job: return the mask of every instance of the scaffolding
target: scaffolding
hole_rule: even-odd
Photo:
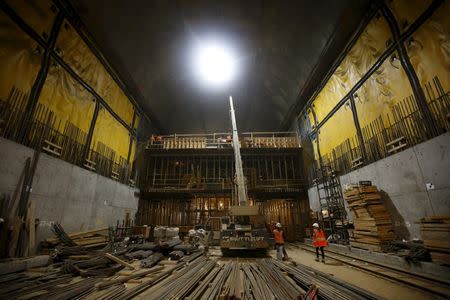
[[[346,211],[339,177],[334,170],[330,166],[323,165],[317,169],[315,181],[320,207],[320,211],[319,213],[322,227],[333,242],[348,244],[347,217],[347,213]]]
[[[189,147],[185,145],[196,145],[191,143],[185,143],[186,139],[199,140],[199,136],[177,135],[177,139],[183,147],[163,148],[164,142],[175,137],[174,135],[158,138],[158,143],[149,144],[144,153],[138,183],[140,190],[140,198],[137,216],[138,224],[179,226],[181,232],[191,229],[195,225],[204,223],[211,217],[219,217],[225,214],[232,204],[232,193],[235,193],[235,163],[233,147],[218,144],[214,147]],[[297,143],[291,147],[241,147],[242,167],[247,187],[248,199],[251,204],[260,206],[268,224],[274,222],[283,222],[289,240],[300,240],[304,235],[305,229],[309,222],[309,204],[307,196],[307,182],[303,172],[302,149]],[[275,141],[288,140],[293,137],[285,134],[279,136],[272,133],[266,135],[258,134],[253,135],[253,141],[265,139]],[[245,140],[245,136],[239,135],[241,145]]]

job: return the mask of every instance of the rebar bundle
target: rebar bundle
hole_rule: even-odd
[[[64,244],[68,246],[77,246],[77,245],[67,234],[59,223],[55,222],[52,226],[52,230],[59,240]]]
[[[380,299],[377,296],[367,291],[355,286],[332,277],[324,273],[303,265],[298,265],[297,267],[291,266],[287,264],[276,260],[272,260],[273,264],[283,271],[288,273],[298,285],[307,290],[313,285],[318,287],[318,294],[320,299],[327,299],[331,300],[336,299],[343,299],[341,300],[350,299]]]
[[[163,254],[159,253],[155,253],[143,260],[141,260],[141,267],[146,268],[148,268],[152,267],[158,263],[163,258]]]

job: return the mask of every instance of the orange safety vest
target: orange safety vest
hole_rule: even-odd
[[[321,229],[314,229],[313,240],[313,246],[316,247],[324,247],[328,246],[328,243],[326,239],[324,231]]]
[[[278,244],[284,244],[284,242],[283,231],[281,230],[276,229],[272,232],[274,233],[275,243]]]

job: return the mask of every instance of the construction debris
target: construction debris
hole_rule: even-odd
[[[109,240],[109,228],[107,227],[79,232],[69,234],[65,233],[62,227],[59,223],[55,223],[52,225],[52,229],[56,236],[56,238],[49,238],[45,241],[51,246],[55,246],[62,243],[68,246],[79,246],[90,247],[103,246],[107,244]]]
[[[122,300],[131,299],[137,296],[147,299],[260,299],[264,300],[313,299],[317,296],[321,299],[374,299],[371,294],[326,275],[315,272],[305,266],[298,265],[294,266],[272,259],[230,259],[223,260],[216,256],[209,257],[203,252],[188,244],[182,244],[179,238],[172,236],[167,240],[141,244],[134,244],[131,237],[124,238],[120,241],[112,240],[104,247],[98,249],[77,245],[78,238],[89,238],[107,230],[101,229],[67,234],[59,224],[55,224],[54,229],[57,239],[49,239],[47,243],[56,244],[56,249],[51,251],[53,263],[42,268],[3,275],[0,281],[0,298],[17,299],[108,299]]]
[[[140,263],[142,268],[149,268],[154,266],[155,265],[161,260],[164,258],[163,254],[159,253],[155,253],[143,260],[142,259]]]
[[[430,251],[431,257],[433,262],[437,262],[443,264],[450,265],[450,216],[432,216],[421,219],[421,232],[425,247]]]
[[[368,250],[381,252],[388,242],[394,240],[394,230],[390,214],[381,200],[381,196],[378,192],[377,187],[372,185],[359,185],[347,187],[344,193],[344,197],[351,211],[355,230],[350,235],[350,242],[351,246]]]

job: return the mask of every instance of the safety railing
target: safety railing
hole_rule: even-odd
[[[234,184],[231,178],[220,178],[212,179],[205,178],[197,179],[193,176],[194,180],[186,180],[186,178],[161,178],[150,180],[147,184],[147,191],[158,191],[165,190],[163,191],[194,190],[205,190],[209,191],[214,190],[219,191],[232,189]],[[256,189],[254,190],[265,189],[296,189],[304,187],[306,183],[305,180],[299,179],[270,179],[264,180],[258,180],[248,185],[249,190]]]
[[[434,77],[432,85],[430,82],[423,87],[427,97],[427,103],[432,115],[433,120],[426,120],[421,113],[412,95],[404,99],[393,106],[390,113],[383,116],[379,116],[370,123],[361,129],[363,138],[365,154],[365,159],[358,142],[357,136],[344,140],[341,144],[334,148],[328,153],[321,156],[323,166],[329,166],[338,173],[342,175],[375,161],[379,160],[444,133],[450,130],[450,92],[444,92],[443,88],[438,78]],[[316,166],[309,170],[308,178],[311,185],[316,175],[313,169],[319,167],[319,162],[315,161]],[[434,126],[435,130],[434,134],[426,129]]]
[[[0,100],[0,136],[7,139],[17,142],[34,149],[38,149],[43,152],[52,156],[71,163],[126,184],[130,184],[130,169],[126,160],[122,157],[117,157],[115,152],[106,146],[99,143],[92,149],[86,149],[86,140],[87,134],[77,127],[68,121],[64,122],[57,118],[53,112],[41,104],[38,104],[36,111],[31,120],[25,120],[24,117],[25,104],[27,100],[27,95],[21,93],[14,88],[6,101]]]
[[[212,133],[210,134],[183,134],[161,135],[152,135],[147,144],[147,149],[199,149],[214,148],[212,149],[228,148],[232,147],[232,133]],[[239,137],[242,148],[296,148],[300,147],[298,136],[295,132],[246,132],[240,134]]]

